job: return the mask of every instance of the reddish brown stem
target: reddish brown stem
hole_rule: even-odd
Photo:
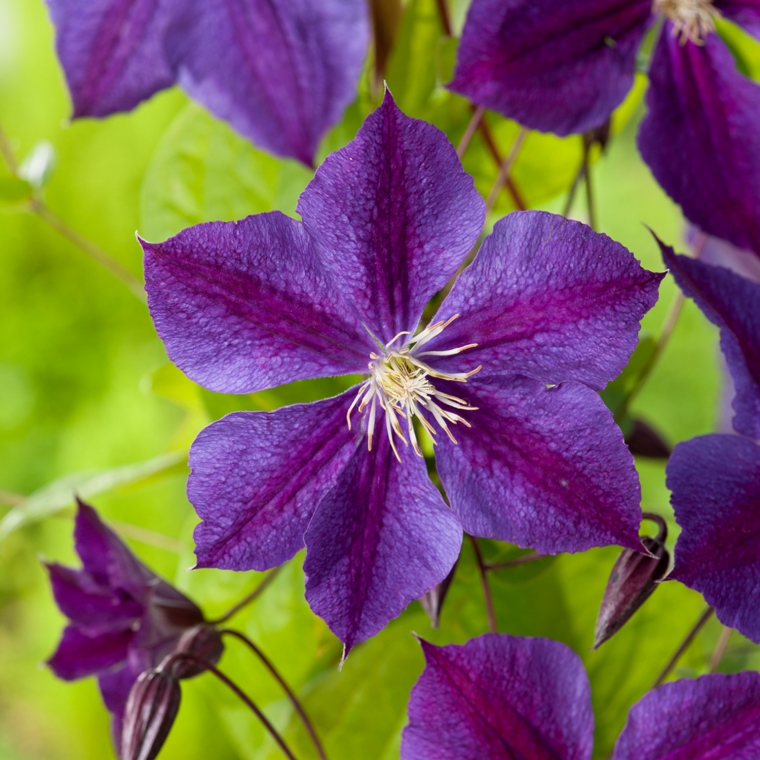
[[[259,584],[253,591],[236,604],[226,613],[222,617],[208,623],[215,626],[226,622],[232,617],[262,594],[265,589],[270,585],[282,568],[282,566],[278,566],[271,571]]]
[[[473,547],[481,579],[489,627],[489,631],[494,633],[497,632],[497,624],[491,591],[487,575],[487,567],[484,561],[480,546],[476,537],[468,535]]]

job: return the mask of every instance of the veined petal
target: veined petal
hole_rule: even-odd
[[[338,121],[344,108],[353,100],[369,41],[369,22],[365,0],[200,0],[198,20],[188,38],[181,40],[184,52],[179,70],[179,82],[189,94],[258,145],[279,155],[296,158],[308,165],[312,164],[317,147],[328,128]]]
[[[56,675],[65,680],[74,680],[82,677],[99,673],[113,667],[126,659],[128,646],[135,633],[129,629],[113,631],[95,636],[88,636],[75,626],[70,625],[65,630],[58,648],[47,663]]]
[[[674,253],[673,249],[658,240],[665,262],[685,295],[694,299],[707,318],[720,328],[721,346],[734,381],[736,392],[733,402],[735,414],[733,425],[737,431],[752,438],[760,438],[760,284],[748,280],[722,267],[716,267]]]
[[[348,431],[346,415],[356,388],[334,398],[282,408],[272,413],[258,412],[233,413],[205,428],[198,436],[191,449],[189,462],[192,471],[188,481],[188,497],[203,521],[195,530],[197,566],[241,570],[264,570],[290,559],[304,544],[304,534],[315,510],[335,481],[358,444],[358,431]]]
[[[412,691],[408,709],[409,723],[402,734],[401,760],[559,760],[589,760],[592,754],[594,722],[589,682],[579,657],[563,644],[543,638],[525,638],[487,633],[464,644],[440,647],[421,641],[426,660],[425,670]]]
[[[367,371],[368,354],[376,345],[342,303],[339,286],[326,272],[301,224],[277,211],[248,217],[238,222],[213,222],[193,226],[161,244],[141,242],[145,251],[145,275],[150,309],[158,332],[165,343],[169,357],[195,381],[212,390],[228,393],[248,393],[300,379]]]
[[[712,674],[693,680],[684,679],[664,685],[650,692],[631,708],[627,722],[616,744],[613,760],[693,760],[700,757],[715,760],[752,760],[760,755],[760,733],[757,728],[760,720],[760,675],[755,672],[744,672],[729,675]]]
[[[380,426],[371,452],[362,446],[356,449],[332,488],[319,505],[306,534],[307,553],[304,568],[307,578],[306,597],[313,611],[325,620],[331,629],[344,642],[346,654],[355,645],[374,635],[411,602],[443,580],[457,559],[461,545],[462,531],[457,520],[429,479],[424,462],[408,448],[403,449],[401,463],[394,458],[384,425]]]
[[[701,247],[699,260],[707,264],[724,267],[753,282],[760,283],[760,258],[750,250],[738,248],[727,241],[708,235]],[[700,232],[694,228],[688,238],[694,239]]]
[[[637,343],[640,318],[656,303],[658,286],[663,275],[645,271],[628,250],[605,235],[596,233],[584,225],[544,211],[516,212],[497,222],[472,264],[461,274],[433,320],[437,321],[460,315],[440,336],[429,342],[430,350],[443,350],[475,343],[465,354],[436,360],[435,369],[461,368],[464,358],[473,367],[483,365],[478,377],[526,374],[551,384],[574,379],[598,390],[621,372]]]
[[[703,45],[687,42],[682,45],[665,24],[650,67],[650,85],[646,99],[648,112],[640,128],[638,143],[642,156],[663,188],[682,208],[685,216],[707,233],[728,240],[740,248],[750,248],[760,255],[760,131],[756,128],[760,120],[760,87],[739,73],[731,53],[716,34],[709,34]]]
[[[760,39],[760,2],[757,0],[714,0],[714,4],[718,11],[724,16],[737,24],[750,34]]]
[[[682,529],[675,547],[675,565],[670,577],[702,593],[721,621],[756,642],[760,642],[760,484],[760,446],[751,441],[735,435],[709,435],[678,443],[667,466],[667,484],[671,491],[676,520]]]
[[[55,564],[47,565],[56,603],[61,611],[85,633],[92,636],[109,631],[129,629],[132,622],[140,619],[143,612],[143,606],[134,600],[118,594],[115,589],[97,584],[88,573]]]
[[[156,92],[172,85],[175,79],[174,62],[168,49],[168,37],[186,32],[192,20],[192,3],[185,0],[47,0],[56,33],[56,48],[65,72],[74,107],[74,116],[105,116],[114,112],[130,110]]]
[[[530,128],[565,135],[584,132],[602,124],[622,101],[633,84],[637,50],[651,21],[652,0],[585,0],[581,3],[562,0],[474,0],[468,14],[458,54],[458,63],[451,89]]]
[[[472,178],[464,172],[454,149],[444,134],[432,125],[408,117],[399,110],[388,91],[381,106],[369,116],[353,141],[326,159],[299,200],[298,209],[307,232],[314,238],[345,299],[364,324],[384,343],[403,330],[413,332],[427,302],[454,273],[479,236],[485,213],[484,204],[474,187]]]
[[[494,378],[486,384],[474,378],[467,384],[467,399],[477,410],[466,414],[471,427],[456,426],[457,445],[442,437],[436,452],[437,467],[452,508],[467,533],[511,542],[547,554],[582,551],[595,546],[615,544],[641,551],[638,529],[641,520],[639,483],[633,459],[612,416],[597,394],[579,383],[565,383],[548,389],[542,381],[522,377]]]

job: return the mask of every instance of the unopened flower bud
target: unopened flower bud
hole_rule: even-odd
[[[212,665],[218,662],[223,652],[223,645],[221,635],[211,624],[200,624],[186,631],[179,640],[172,655],[190,655]],[[190,657],[173,657],[168,658],[168,669],[172,676],[177,679],[191,678],[205,671],[204,665]]]
[[[157,756],[165,741],[174,722],[180,706],[181,692],[178,681],[168,672],[160,670],[152,670],[141,673],[130,691],[125,710],[121,746],[121,760],[152,760]]]
[[[645,513],[645,518],[657,522],[660,526],[660,534],[656,537],[643,537],[642,542],[651,555],[625,548],[618,558],[613,567],[605,590],[596,624],[594,650],[621,629],[624,625],[654,591],[658,582],[664,577],[668,570],[670,558],[664,544],[666,529],[664,521],[658,516]]]
[[[668,459],[673,449],[652,426],[640,419],[634,419],[630,430],[625,437],[626,444],[633,455],[656,459]]]

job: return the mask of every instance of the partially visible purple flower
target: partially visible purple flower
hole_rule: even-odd
[[[660,275],[644,271],[625,248],[581,224],[538,211],[513,214],[500,221],[425,329],[419,323],[427,302],[453,275],[479,237],[485,207],[444,135],[429,124],[405,117],[388,93],[381,107],[369,117],[353,142],[326,159],[299,201],[300,223],[275,212],[232,223],[202,223],[161,244],[144,243],[147,289],[152,316],[171,359],[194,380],[215,391],[246,393],[305,378],[363,372],[366,380],[341,396],[266,413],[248,412],[230,414],[201,432],[191,450],[188,495],[203,521],[195,533],[199,566],[244,570],[269,568],[286,561],[306,544],[307,599],[348,648],[369,637],[447,575],[459,554],[462,530],[554,553],[613,543],[639,548],[639,487],[632,459],[612,418],[596,392],[621,371],[636,343],[640,317],[655,303]],[[452,508],[429,480],[417,437],[424,428],[436,442],[436,462]]]
[[[563,135],[585,132],[604,123],[633,85],[637,51],[645,34],[659,15],[664,17],[649,70],[648,113],[641,126],[638,143],[643,157],[664,189],[681,206],[687,218],[709,233],[760,254],[760,127],[760,87],[740,74],[729,50],[715,32],[715,19],[723,16],[760,36],[760,7],[747,0],[473,0],[465,26],[452,89],[531,128]]]
[[[72,96],[75,116],[103,116],[130,109],[160,90],[179,82],[186,92],[245,136],[267,150],[311,164],[319,142],[354,97],[369,38],[369,25],[365,0],[47,0],[57,35],[57,48]]]
[[[204,621],[202,611],[185,596],[153,573],[135,557],[124,543],[102,522],[93,508],[79,500],[74,533],[76,550],[83,563],[81,571],[53,563],[47,565],[56,602],[69,621],[56,651],[47,663],[58,677],[68,681],[96,674],[107,709],[112,713],[116,747],[120,744],[121,723],[130,689],[140,673],[157,666],[166,655],[172,652],[184,633]]]
[[[677,445],[667,467],[667,480],[676,519],[682,530],[676,545],[674,569],[670,576],[701,592],[714,608],[719,619],[755,641],[760,641],[760,551],[756,538],[760,533],[760,446],[755,442],[760,436],[760,286],[726,269],[676,255],[670,247],[661,244],[665,263],[686,295],[692,297],[708,318],[720,328],[722,348],[736,388],[733,426],[744,437],[733,435],[706,435]]]
[[[486,634],[465,644],[440,647],[421,641],[427,666],[412,691],[408,709],[409,723],[402,733],[401,760],[590,760],[592,753],[594,724],[588,679],[579,658],[565,645],[548,639]],[[749,672],[733,675],[713,675],[666,684],[647,694],[631,708],[627,723],[616,744],[612,760],[692,760],[708,756],[712,760],[753,760],[760,752],[760,732],[756,729],[760,714],[760,673]]]

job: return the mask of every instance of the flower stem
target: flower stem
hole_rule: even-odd
[[[508,182],[511,171],[526,138],[528,133],[527,128],[521,127],[513,143],[509,153],[500,166],[496,180],[493,185],[486,202],[486,209],[487,213],[493,209],[499,194],[503,188]]]
[[[592,230],[597,230],[597,223],[591,172],[589,157],[590,145],[584,140],[583,169],[583,173],[585,181],[586,200],[588,217],[588,224]]]
[[[457,155],[461,161],[475,133],[481,125],[486,109],[482,106],[473,107],[472,116],[460,141],[457,147]]]
[[[708,606],[676,650],[654,683],[652,689],[656,688],[662,684],[674,668],[680,658],[692,642],[695,637],[709,619],[713,613],[713,608]]]
[[[282,568],[282,566],[278,566],[271,571],[260,583],[256,588],[239,602],[234,605],[230,610],[221,617],[209,623],[212,625],[218,625],[226,622],[237,613],[263,593],[276,577]]]
[[[489,584],[487,574],[488,569],[484,561],[481,549],[476,537],[468,534],[468,537],[472,543],[481,579],[487,615],[488,619],[489,631],[493,633],[497,632],[497,623],[493,604],[493,600]]]
[[[25,496],[8,491],[0,490],[0,505],[11,507],[16,507],[21,505],[25,502],[26,498]]]
[[[9,171],[14,175],[18,174],[19,165],[9,139],[0,125],[0,154]]]
[[[206,660],[189,653],[182,652],[171,655],[171,660],[182,659],[188,659],[194,662],[210,672],[214,675],[232,691],[255,714],[266,730],[267,730],[289,760],[297,760],[295,756],[285,742],[280,734],[253,701],[231,679]]]
[[[453,33],[448,8],[445,0],[437,0],[438,9],[441,22],[445,36],[452,37]]]
[[[715,648],[711,656],[708,668],[708,673],[714,673],[717,669],[726,651],[733,629],[728,626],[723,626],[721,633]]]
[[[308,732],[321,760],[327,760],[326,754],[314,727],[305,710],[295,694],[275,667],[256,644],[240,632],[230,629],[223,629],[218,632],[222,635],[229,635],[238,639],[247,645],[257,656],[284,690]]]
[[[534,562],[545,558],[546,555],[538,554],[540,553],[534,551],[511,560],[495,563],[485,563],[485,569],[488,571],[496,571]]]
[[[497,165],[501,166],[502,162],[499,151],[486,121],[482,120],[479,127],[484,140],[488,149]],[[511,177],[507,177],[506,182],[506,188],[510,194],[515,205],[518,210],[526,210],[527,206],[519,190]]]

